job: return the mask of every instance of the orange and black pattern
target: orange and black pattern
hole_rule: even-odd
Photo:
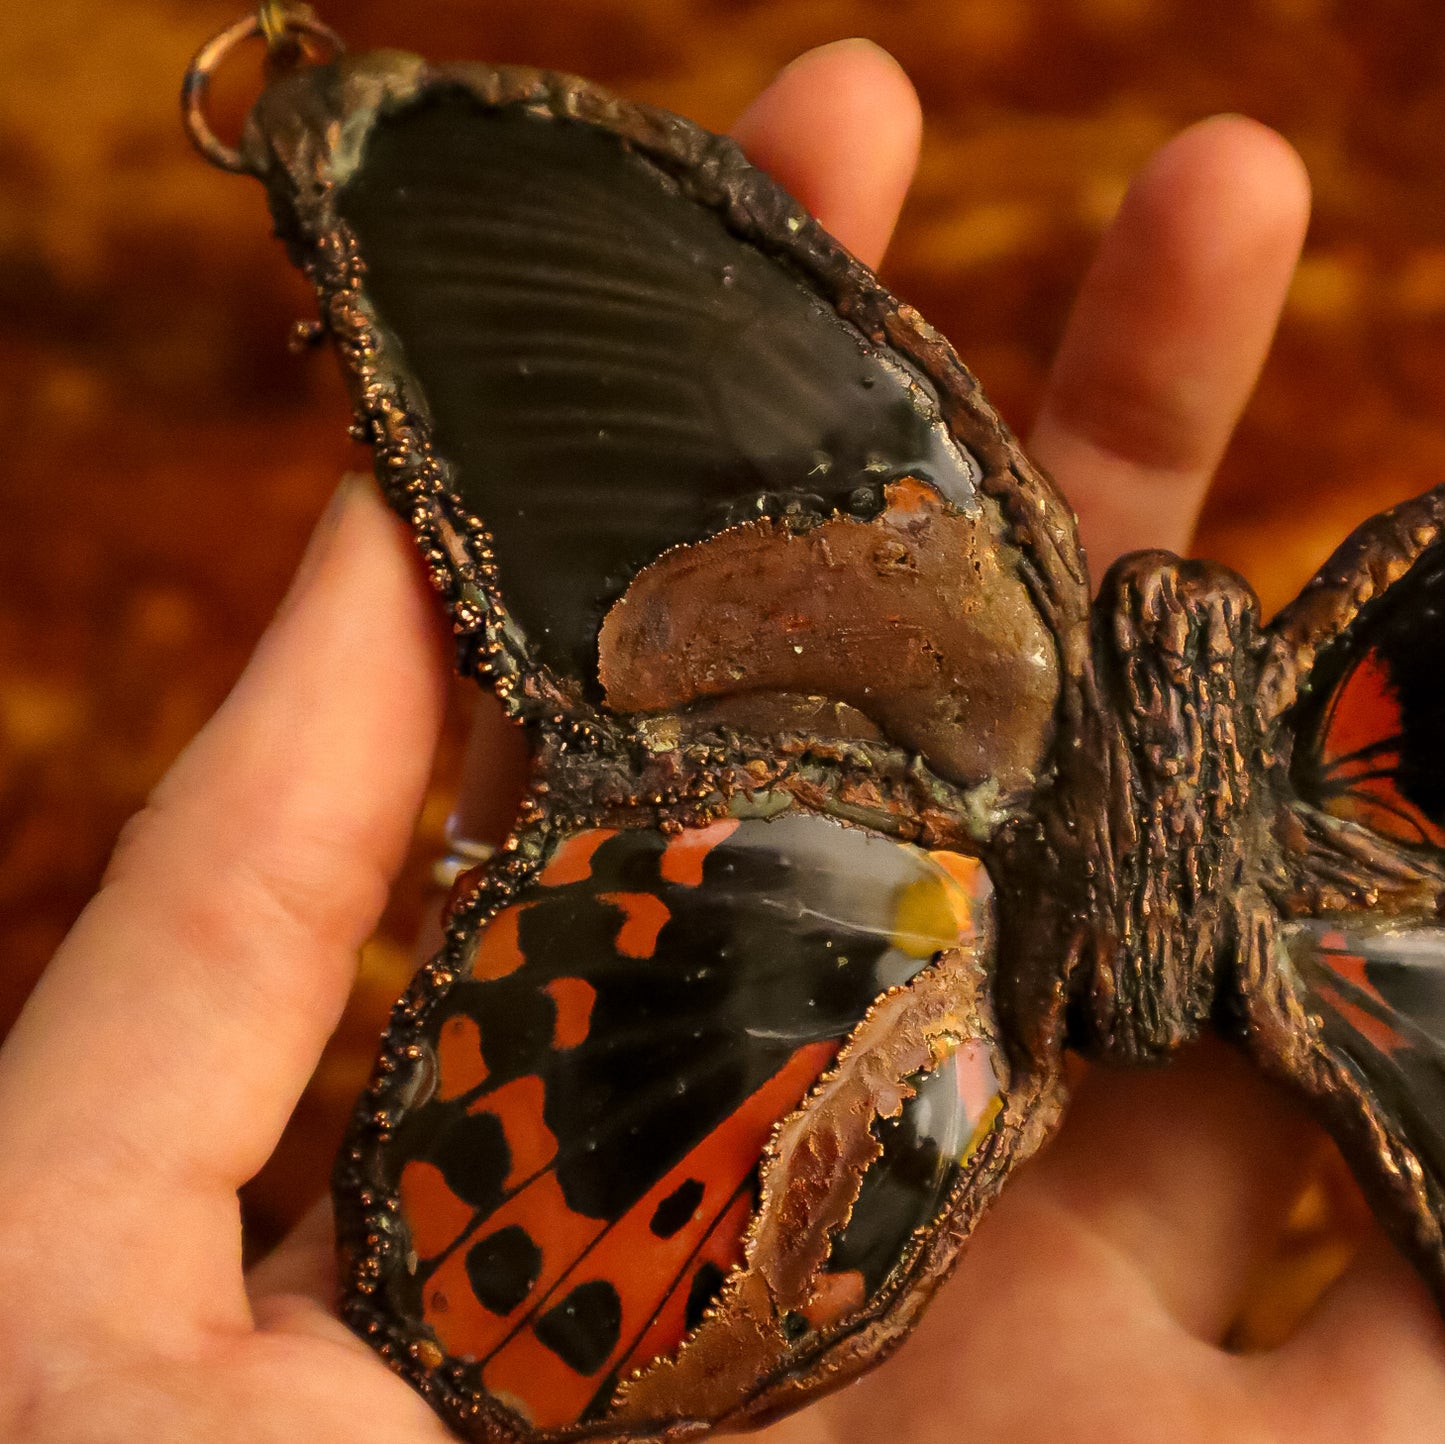
[[[1314,683],[1319,700],[1303,714],[1295,775],[1302,794],[1329,812],[1409,845],[1445,847],[1445,704],[1445,549],[1435,549],[1377,603],[1370,605],[1336,646],[1337,656],[1322,663],[1323,681]]]
[[[401,1117],[386,1151],[410,1240],[411,1309],[450,1357],[478,1364],[486,1389],[539,1427],[559,1427],[604,1411],[619,1378],[678,1347],[741,1258],[760,1158],[776,1123],[799,1104],[876,997],[913,976],[968,928],[973,898],[945,868],[923,851],[814,817],[792,815],[771,822],[726,820],[669,838],[654,829],[591,829],[563,839],[533,882],[479,933],[469,976],[455,984],[428,1030],[431,1094]],[[972,1137],[990,1122],[998,1088],[985,1049],[963,1052],[920,1083],[911,1107],[884,1127],[884,1150],[830,1262],[839,1314],[879,1287],[944,1200]]]

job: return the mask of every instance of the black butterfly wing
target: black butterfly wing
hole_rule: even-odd
[[[565,676],[594,674],[603,598],[667,548],[792,501],[818,509],[875,508],[883,483],[906,475],[926,478],[960,508],[976,507],[979,463],[947,434],[929,383],[898,360],[890,361],[783,269],[731,234],[718,215],[687,200],[648,161],[607,132],[548,121],[519,108],[488,114],[461,92],[440,96],[377,128],[363,167],[339,196],[339,209],[367,260],[367,291],[385,327],[403,340],[407,368],[427,401],[438,451],[452,461],[462,502],[486,521],[497,546],[500,586],[537,659]]]
[[[1272,940],[1258,940],[1245,993],[1250,1045],[1262,1062],[1312,1097],[1398,1241],[1445,1299],[1445,835],[1445,494],[1436,491],[1376,519],[1349,540],[1273,628],[1276,650],[1261,693],[1267,725],[1276,710],[1275,754],[1287,780],[1274,832],[1286,846],[1277,895],[1288,917]]]
[[[291,78],[263,96],[248,130],[248,162],[267,181],[279,227],[317,283],[385,486],[414,528],[477,664],[523,715],[592,717],[600,700],[598,630],[632,579],[663,553],[744,524],[771,521],[783,542],[818,518],[873,519],[888,508],[890,484],[906,479],[951,518],[967,520],[978,556],[996,563],[996,583],[967,559],[950,580],[954,614],[967,615],[977,597],[1008,593],[990,634],[1008,637],[1010,657],[1052,656],[1057,635],[1075,663],[1085,643],[1087,588],[1068,509],[1022,456],[948,346],[727,141],[675,117],[619,101],[575,79],[481,66],[431,70],[413,57],[361,56]],[[883,642],[851,656],[851,671],[885,670]],[[711,657],[711,691],[724,690],[732,657]],[[831,696],[815,675],[803,690]],[[736,691],[764,685],[742,676]]]
[[[1445,846],[1445,628],[1445,547],[1433,539],[1438,497],[1434,494],[1406,507],[1408,540],[1400,535],[1402,518],[1390,517],[1376,524],[1378,554],[1361,558],[1366,570],[1356,574],[1354,592],[1316,582],[1281,624],[1284,634],[1302,628],[1314,607],[1345,604],[1350,610],[1338,633],[1309,640],[1313,656],[1291,719],[1295,735],[1290,769],[1296,793],[1326,814],[1412,848],[1437,851]]]

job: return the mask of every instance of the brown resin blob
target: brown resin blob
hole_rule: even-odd
[[[739,525],[700,544],[674,548],[640,573],[605,618],[600,640],[600,677],[609,707],[624,713],[674,710],[705,698],[752,693],[812,694],[843,702],[865,714],[896,743],[918,752],[940,776],[971,786],[993,778],[1002,795],[1033,785],[1050,743],[1059,679],[1055,646],[1021,577],[1018,555],[1002,544],[985,514],[964,515],[923,483],[907,479],[886,488],[886,509],[868,522],[842,516],[802,527],[772,519]]]

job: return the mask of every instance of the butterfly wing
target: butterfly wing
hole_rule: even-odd
[[[1419,1173],[1436,1217],[1445,1198],[1445,927],[1359,922],[1344,926],[1328,921],[1312,920],[1288,926],[1283,939],[1292,972],[1300,980],[1326,1050],[1368,1088],[1418,1159]]]
[[[367,258],[367,292],[388,331],[404,339],[405,364],[433,416],[436,449],[452,461],[463,504],[488,521],[510,610],[538,659],[570,677],[594,673],[602,602],[609,590],[670,547],[778,506],[867,509],[887,480],[922,475],[961,508],[976,505],[980,464],[948,435],[928,383],[909,367],[889,361],[781,268],[731,235],[718,217],[669,188],[645,160],[604,131],[548,123],[515,108],[484,116],[470,97],[455,93],[378,126],[364,166],[339,195],[339,211]]]
[[[1445,656],[1445,494],[1434,492],[1375,520],[1349,540],[1273,628],[1276,651],[1261,693],[1266,725],[1277,724],[1275,748],[1289,780],[1274,830],[1286,847],[1279,897],[1288,917],[1273,940],[1258,943],[1244,992],[1250,1046],[1272,1071],[1304,1090],[1316,1103],[1395,1236],[1445,1299],[1445,929],[1445,699],[1441,663]]]
[[[460,1413],[480,1399],[543,1432],[587,1424],[646,1430],[764,1407],[775,1376],[837,1375],[840,1354],[857,1369],[908,1323],[1009,1167],[1034,1146],[1049,1115],[1038,1086],[1012,1079],[986,996],[992,893],[982,866],[794,811],[774,820],[725,820],[670,836],[649,827],[583,829],[542,844],[543,866],[456,942],[425,1002],[406,1000],[338,1173],[339,1232],[350,1253],[348,1317]]]
[[[1296,792],[1330,817],[1344,820],[1412,848],[1437,851],[1445,846],[1445,675],[1439,664],[1445,652],[1445,548],[1432,541],[1415,556],[1371,558],[1368,593],[1355,592],[1348,621],[1336,635],[1316,639],[1301,699],[1291,717],[1296,734],[1290,767]],[[1342,590],[1318,583],[1304,596],[1295,616],[1332,596],[1338,601]],[[1409,508],[1421,514],[1423,528],[1438,504],[1428,499]],[[1377,576],[1391,561],[1402,571],[1399,577]],[[1392,526],[1381,547],[1399,534]],[[1281,630],[1293,630],[1288,616]]]
[[[952,571],[909,582],[910,544],[897,508],[865,560],[846,557],[835,568],[856,577],[892,568],[896,591],[944,589],[949,617],[973,630],[950,646],[903,604],[904,628],[883,629],[857,616],[829,629],[842,657],[794,635],[764,677],[750,673],[748,646],[710,651],[686,696],[643,694],[614,669],[615,711],[675,709],[703,695],[794,692],[833,697],[854,675],[998,668],[989,697],[1027,693],[1050,718],[1058,693],[1057,633],[1076,660],[1086,642],[1087,587],[1069,510],[1022,456],[950,348],[729,143],[674,116],[621,102],[574,78],[476,66],[433,69],[413,57],[358,56],[287,79],[263,96],[248,130],[248,161],[267,181],[279,227],[316,282],[388,494],[411,522],[476,664],[523,716],[588,718],[609,701],[599,676],[598,630],[638,574],[666,553],[750,524],[762,550],[727,562],[742,578],[734,635],[756,639],[778,632],[793,596],[743,616],[751,599],[787,584],[789,542],[821,520],[866,522],[898,505],[915,514],[921,502],[949,519]],[[706,593],[718,583],[713,566],[692,581],[669,575],[666,589],[724,620]],[[1017,718],[963,717],[973,734],[1017,735]],[[968,674],[952,705],[966,707],[983,679]]]

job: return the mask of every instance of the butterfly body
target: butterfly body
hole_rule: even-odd
[[[1431,660],[1445,640],[1440,492],[1377,520],[1346,544],[1294,606],[1266,626],[1248,584],[1224,568],[1150,552],[1123,560],[1093,602],[1069,507],[1017,446],[949,346],[722,139],[571,78],[391,55],[354,57],[277,82],[248,123],[245,165],[267,183],[279,231],[314,282],[386,494],[409,523],[457,635],[460,665],[493,688],[536,743],[531,793],[507,846],[454,893],[444,946],[400,1000],[335,1172],[346,1318],[473,1440],[670,1437],[767,1420],[877,1363],[908,1332],[1009,1174],[1045,1140],[1063,1111],[1065,1047],[1117,1062],[1153,1062],[1213,1025],[1308,1099],[1342,1142],[1387,1222],[1445,1301],[1444,980],[1445,770]]]

